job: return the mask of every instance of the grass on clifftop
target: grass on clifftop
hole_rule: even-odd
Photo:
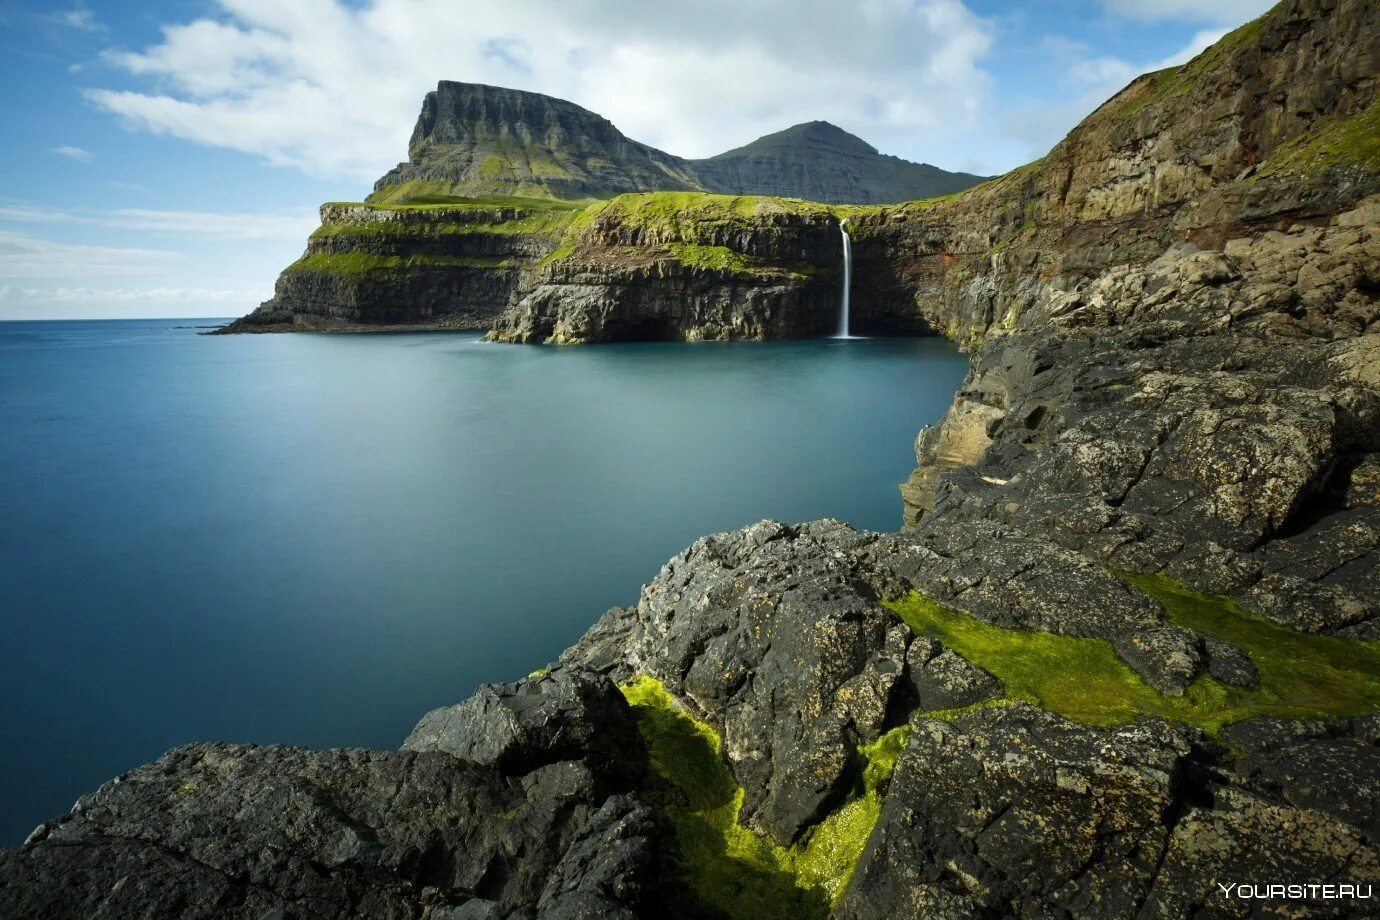
[[[693,191],[664,191],[626,194],[589,205],[571,220],[560,245],[541,262],[547,264],[565,259],[574,252],[582,235],[597,218],[648,232],[661,241],[664,249],[683,264],[747,275],[755,274],[759,268],[743,254],[724,246],[703,244],[704,228],[728,225],[749,229],[776,215],[821,215],[832,218],[848,208],[796,199],[750,195],[736,196]],[[800,265],[788,269],[793,275],[804,276],[810,274],[810,266]]]
[[[712,223],[752,225],[762,218],[774,215],[822,215],[832,217],[835,210],[833,206],[804,200],[769,196],[742,195],[738,196],[689,191],[664,191],[625,194],[612,199],[602,211],[603,216],[617,219],[624,224],[657,230],[687,242],[696,242],[695,226]]]
[[[430,267],[453,268],[503,268],[507,263],[506,259],[494,257],[465,257],[432,255],[392,256],[381,256],[357,252],[343,253],[315,253],[304,256],[284,270],[284,274],[309,273],[327,274],[356,279],[375,274],[384,274],[400,270]]]
[[[1247,691],[1202,674],[1178,698],[1160,694],[1116,655],[1110,641],[999,627],[915,593],[888,604],[915,632],[934,638],[1003,681],[1006,700],[1024,700],[1074,720],[1104,727],[1130,723],[1146,715],[1194,725],[1217,737],[1228,724],[1259,714],[1293,719],[1359,715],[1380,708],[1380,643],[1301,633],[1248,614],[1230,599],[1192,593],[1161,576],[1121,575],[1126,581],[1164,605],[1169,622],[1220,638],[1247,653],[1259,672],[1259,686]]]
[[[1146,75],[1144,84],[1129,99],[1105,110],[1106,115],[1124,122],[1153,104],[1169,99],[1191,95],[1200,89],[1206,77],[1221,67],[1233,51],[1243,46],[1257,42],[1271,13],[1268,12],[1230,32],[1185,64],[1171,67]]]
[[[664,809],[673,823],[684,860],[682,868],[689,883],[703,900],[736,920],[754,918],[792,920],[824,918],[843,892],[881,809],[881,787],[888,781],[908,737],[907,725],[894,729],[858,752],[865,764],[858,785],[850,799],[811,830],[805,840],[784,848],[738,824],[744,797],[723,756],[721,739],[711,726],[687,713],[656,678],[639,677],[623,685],[622,691],[639,716],[640,729],[649,747],[652,768],[663,783]]]
[[[522,215],[510,220],[487,222],[478,221],[462,222],[433,219],[385,219],[361,221],[329,222],[323,224],[311,234],[311,238],[401,236],[458,236],[483,234],[500,235],[553,235],[562,231],[579,212],[563,209],[540,211]],[[395,209],[377,209],[384,212]],[[437,208],[438,213],[447,209]]]
[[[360,204],[393,209],[400,208],[446,208],[465,207],[484,208],[511,207],[530,210],[567,210],[585,207],[591,200],[564,200],[542,195],[535,196],[509,195],[476,196],[456,194],[455,187],[446,183],[422,180],[412,180],[402,183],[382,187],[370,194],[365,202],[334,202],[338,204]]]

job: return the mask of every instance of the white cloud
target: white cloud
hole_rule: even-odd
[[[240,305],[253,301],[256,292],[214,288],[155,287],[141,288],[103,288],[83,287],[33,288],[18,289],[8,285],[0,289],[0,301],[23,302],[30,304],[120,304],[131,303],[169,305],[191,305],[211,303],[228,303]]]
[[[193,236],[224,240],[275,239],[300,241],[316,227],[318,221],[314,211],[251,213],[208,212],[124,208],[120,209],[80,211],[42,207],[20,203],[0,203],[0,221],[16,223],[76,223],[96,225],[116,229],[177,236]]]
[[[212,146],[237,150],[318,175],[372,180],[401,159],[423,94],[443,78],[525,88],[569,99],[606,116],[632,137],[689,157],[713,154],[800,121],[824,118],[863,136],[886,151],[923,159],[927,142],[944,143],[975,123],[990,84],[980,64],[991,43],[988,26],[957,0],[867,0],[855,5],[823,0],[707,0],[694,4],[651,4],[636,0],[514,0],[501,4],[458,4],[450,0],[370,0],[361,6],[338,0],[219,0],[219,14],[163,29],[162,41],[140,51],[107,54],[107,61],[154,84],[146,91],[89,88],[87,98],[137,128]]]
[[[1276,0],[1102,0],[1104,7],[1110,12],[1147,21],[1164,20],[1178,20],[1196,22],[1209,22],[1235,26],[1242,24],[1260,15],[1273,6]]]
[[[31,278],[50,278],[65,279],[79,277],[142,275],[166,269],[169,263],[180,257],[177,253],[161,250],[63,243],[34,237],[14,231],[0,230],[0,276],[8,279]]]
[[[93,154],[82,148],[69,145],[64,145],[53,148],[52,152],[64,157],[81,162],[91,162],[94,158]]]
[[[85,7],[80,6],[57,13],[54,18],[61,24],[81,31],[96,32],[102,32],[104,28],[91,11]]]

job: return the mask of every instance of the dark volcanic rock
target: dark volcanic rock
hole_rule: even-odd
[[[794,528],[766,520],[743,531],[704,538],[670,562],[645,590],[636,610],[614,610],[562,659],[594,666],[611,663],[614,677],[645,673],[661,679],[671,691],[694,704],[723,733],[724,750],[736,778],[745,787],[744,821],[787,844],[841,799],[856,775],[856,746],[876,740],[900,698],[910,632],[895,615],[876,604],[880,576],[856,552],[889,538],[855,531],[837,522],[819,522]]]
[[[1293,805],[1329,814],[1352,825],[1372,840],[1380,839],[1380,750],[1373,745],[1349,738],[1302,738],[1270,746],[1245,758],[1237,768],[1240,773],[1274,792]]]
[[[1165,626],[1123,634],[1114,643],[1117,654],[1161,693],[1180,697],[1202,668],[1203,658],[1199,637],[1191,631],[1180,627]]]
[[[565,671],[554,677],[484,690],[468,717],[453,716],[475,735],[467,745],[434,713],[413,736],[413,746],[458,746],[467,759],[436,751],[310,751],[293,748],[204,743],[180,748],[81,799],[70,814],[42,826],[23,848],[0,853],[0,916],[31,918],[201,917],[258,920],[274,908],[302,918],[524,916],[633,917],[677,909],[680,892],[665,861],[671,851],[665,825],[631,790],[645,759],[633,716],[606,678]]]
[[[1253,663],[1247,655],[1230,644],[1211,636],[1203,636],[1203,648],[1206,659],[1206,669],[1211,676],[1225,683],[1250,689],[1258,684],[1257,671]]]
[[[435,710],[425,715],[405,740],[401,749],[411,751],[441,751],[477,764],[495,767],[507,774],[519,774],[549,763],[588,757],[600,763],[608,774],[627,774],[627,782],[637,777],[642,765],[636,756],[628,756],[642,745],[630,710],[620,691],[603,675],[568,667],[558,667],[515,683],[486,685],[460,704]]]
[[[1133,916],[1152,885],[1158,861],[1170,835],[1166,820],[1177,799],[1176,785],[1194,741],[1191,732],[1154,722],[1107,731],[1076,725],[1023,704],[962,715],[951,724],[920,719],[893,781],[881,817],[838,913],[843,918],[1019,916]]]
[[[957,709],[1002,695],[1002,689],[999,681],[986,672],[936,641],[922,637],[914,637],[906,655],[906,681],[914,697],[914,705],[922,711]]]
[[[1380,854],[1351,826],[1324,814],[1285,806],[1240,787],[1198,764],[1194,732],[1154,721],[1112,730],[1088,728],[1020,704],[963,715],[950,724],[920,719],[888,794],[881,816],[836,916],[853,920],[902,916],[945,918],[998,917],[1136,917],[1246,916],[1251,906],[1223,898],[1214,881],[1264,878],[1369,883],[1380,869]],[[1363,902],[1343,901],[1336,909],[1302,910],[1301,916],[1364,916]]]

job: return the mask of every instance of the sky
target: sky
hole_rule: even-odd
[[[625,0],[151,0],[137,3],[0,0],[0,118],[8,128],[0,152],[0,320],[239,316],[270,296],[277,273],[301,253],[322,201],[363,199],[378,176],[402,159],[423,95],[441,79],[488,83],[559,95],[606,116],[631,137],[683,156],[708,156],[805,120],[830,120],[887,153],[953,170],[995,175],[1039,157],[1101,102],[1137,75],[1187,60],[1225,32],[1265,11],[1269,0],[687,0],[672,4]]]

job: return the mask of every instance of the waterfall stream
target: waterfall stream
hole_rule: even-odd
[[[845,227],[848,219],[844,218],[839,224],[842,241],[843,267],[843,276],[839,323],[835,338],[850,339],[850,295],[852,266],[851,243],[851,238]]]

